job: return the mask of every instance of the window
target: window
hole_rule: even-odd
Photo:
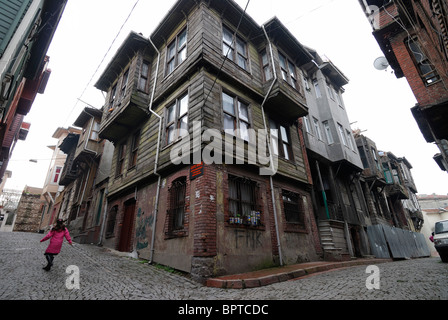
[[[185,208],[186,187],[187,183],[186,181],[186,177],[180,177],[174,181],[169,189],[169,209],[168,213],[169,217],[169,231],[183,229],[184,224]]]
[[[279,57],[282,76],[283,80],[289,83],[293,88],[298,89],[297,84],[297,79],[295,69],[295,65],[290,61],[283,55],[279,52]]]
[[[168,45],[167,50],[167,62],[166,73],[167,75],[174,71],[174,69],[186,59],[187,55],[187,29],[184,29],[181,33],[177,35],[175,39]]]
[[[90,139],[93,140],[97,141],[101,139],[99,139],[99,135],[98,133],[100,129],[100,123],[96,121],[94,121],[93,124],[90,135]]]
[[[291,223],[298,224],[304,226],[304,218],[303,207],[300,194],[299,194],[283,190],[282,193],[282,197],[285,216],[286,222]]]
[[[338,124],[338,128],[340,136],[340,138],[344,146],[348,146],[347,143],[346,137],[342,125]]]
[[[230,135],[234,135],[246,141],[249,141],[249,130],[250,126],[249,117],[249,108],[247,104],[243,102],[237,97],[233,97],[223,92],[222,97],[223,101],[224,125],[224,131]]]
[[[250,223],[250,218],[257,209],[256,183],[248,179],[238,177],[229,175],[228,181],[229,199],[229,214],[230,218],[241,219],[243,224]]]
[[[316,98],[320,98],[322,97],[322,93],[321,93],[319,85],[317,80],[315,80],[317,79],[313,80],[313,85],[315,90],[316,96]]]
[[[264,78],[266,82],[272,78],[272,74],[271,67],[269,62],[269,58],[265,49],[261,54],[262,65]]]
[[[369,166],[365,151],[363,147],[359,146],[358,149],[359,155],[360,153],[361,160],[363,164],[364,169],[370,168],[369,167]]]
[[[118,148],[117,161],[116,172],[116,176],[118,176],[122,174],[125,160],[126,149],[126,145],[125,143],[121,143]]]
[[[416,64],[418,70],[422,79],[427,86],[432,84],[439,80],[440,77],[434,67],[429,60],[425,55],[422,50],[417,38],[407,39],[407,44],[408,48],[411,52]]]
[[[126,89],[128,83],[129,75],[129,68],[124,74],[122,80],[121,88],[121,92],[120,96],[122,100],[125,97]]]
[[[346,130],[347,139],[349,147],[354,151],[355,151],[354,143],[353,141],[351,132],[348,130]]]
[[[292,151],[290,139],[288,129],[284,126],[278,123],[271,119],[270,120],[271,146],[272,144],[274,154],[282,157],[288,160],[292,160]]]
[[[168,144],[188,134],[188,106],[189,98],[188,94],[186,94],[178,99],[172,104],[167,108],[166,115],[166,143]]]
[[[113,110],[115,102],[117,90],[117,85],[114,85],[111,91],[109,99],[109,112],[111,112]]]
[[[134,168],[137,162],[138,151],[140,140],[140,131],[137,131],[133,136],[132,138],[131,151],[130,155],[129,168]]]
[[[149,91],[147,90],[149,78],[149,63],[143,61],[140,72],[140,76],[138,84],[138,90],[145,92]]]
[[[308,91],[312,90],[310,88],[309,82],[309,79],[305,76],[303,76],[303,79],[305,87],[306,90]]]
[[[245,41],[238,36],[233,34],[231,30],[226,27],[223,27],[223,55],[238,64],[243,69],[247,70],[248,66],[248,62],[247,45]]]
[[[371,151],[373,156],[374,161],[378,170],[381,170],[378,159],[377,154],[377,152],[375,148],[373,147],[371,147]]]
[[[335,101],[335,97],[332,89],[330,85],[328,83],[327,86],[327,90],[330,98],[334,101]]]
[[[58,184],[59,182],[60,174],[61,176],[62,167],[57,166],[55,169],[55,174],[54,172],[53,180],[52,180],[54,184]]]
[[[316,133],[317,137],[319,140],[323,140],[319,124],[319,121],[315,118],[313,118],[314,130]]]
[[[333,144],[334,142],[333,136],[332,135],[330,126],[328,121],[324,121],[326,122],[323,122],[324,130],[327,138],[328,144]]]
[[[339,92],[335,89],[334,92],[335,90],[335,95],[337,99],[338,105],[341,107],[343,107],[343,105],[341,97]]]
[[[312,132],[310,124],[308,117],[309,116],[304,116],[303,119],[304,120],[305,128],[306,132],[312,134]]]

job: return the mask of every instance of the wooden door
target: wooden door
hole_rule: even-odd
[[[130,201],[132,202],[125,203],[124,216],[121,230],[119,243],[118,250],[122,252],[130,252],[131,250],[132,236],[132,232],[134,223],[135,211],[135,201]]]

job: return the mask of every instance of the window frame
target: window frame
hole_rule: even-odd
[[[260,210],[259,199],[259,186],[257,182],[251,179],[234,175],[229,173],[227,178],[228,186],[228,192],[227,196],[228,202],[228,213],[229,223],[232,225],[243,225],[253,227],[258,227],[262,226],[262,214]],[[253,213],[254,213],[259,213],[259,217],[254,217]],[[253,218],[257,221],[254,222]]]
[[[188,40],[188,36],[187,27],[185,27],[179,32],[171,42],[167,45],[166,50],[166,54],[165,75],[167,76],[171,74],[176,68],[186,60],[188,56],[187,47]],[[180,44],[180,39],[183,34],[185,34],[185,41]],[[170,51],[173,46],[174,55],[170,57]],[[184,58],[180,61],[181,56]],[[182,52],[186,52],[183,56]],[[173,63],[171,68],[170,64]]]
[[[165,144],[168,145],[176,142],[176,141],[184,136],[180,134],[180,129],[185,129],[188,133],[189,129],[189,94],[190,93],[186,92],[177,98],[165,108]],[[186,98],[187,107],[185,112],[181,114],[182,101]],[[170,118],[170,113],[169,109],[175,106],[174,117],[172,121]],[[170,141],[170,135],[169,128],[174,126],[173,130],[174,134]],[[186,128],[182,128],[182,120],[186,117]]]
[[[126,152],[127,146],[126,142],[124,142],[119,145],[117,155],[117,160],[115,176],[117,177],[121,175],[123,173],[125,160],[126,158]]]
[[[110,90],[109,103],[109,112],[110,112],[114,109],[116,100],[117,100],[117,83],[113,85],[111,91]]]
[[[187,176],[182,176],[173,180],[168,190],[169,197],[168,198],[168,217],[169,221],[168,226],[168,234],[172,234],[177,231],[181,231],[185,229],[187,206],[186,196],[187,196]],[[182,192],[179,196],[178,192]]]
[[[60,179],[63,171],[63,167],[61,166],[55,166],[54,173],[52,179],[52,184],[59,184]]]
[[[221,96],[222,101],[223,121],[223,129],[224,133],[232,135],[245,141],[250,142],[250,137],[249,130],[251,129],[252,125],[250,110],[250,104],[245,101],[238,96],[229,93],[223,90]],[[225,107],[225,96],[231,98],[233,102],[233,106],[234,114],[230,113]],[[233,124],[233,132],[231,133],[229,132],[230,128],[226,128],[226,117],[231,117]],[[241,109],[241,105],[245,106],[247,111],[247,115],[246,119],[242,118]],[[247,130],[247,135],[242,137],[241,123],[246,124]]]
[[[316,132],[316,136],[318,139],[319,140],[323,141],[323,138],[320,126],[320,123],[318,119],[314,117],[313,118],[313,125],[315,130],[314,131]]]
[[[120,96],[120,101],[125,97],[128,83],[129,83],[129,67],[123,74],[121,81]]]
[[[282,189],[281,192],[283,211],[286,223],[291,225],[295,225],[300,228],[306,228],[305,215],[305,210],[303,201],[303,197],[300,193],[294,192],[284,189]],[[292,198],[296,198],[295,202]]]
[[[278,52],[279,56],[279,63],[283,80],[296,90],[299,91],[297,73],[297,68],[295,64],[289,59],[287,55],[283,54],[282,52]],[[282,60],[284,60],[284,63],[282,63]]]
[[[405,40],[405,43],[419,75],[426,87],[430,86],[440,81],[441,81],[441,77],[434,65],[430,61],[426,55],[423,51],[418,37],[414,36],[415,37],[410,37]],[[423,71],[423,66],[428,66],[431,70],[428,72]],[[417,55],[421,55],[421,58],[418,58]],[[411,46],[411,42],[413,45],[415,46]],[[419,50],[417,52],[413,50]]]
[[[273,79],[273,73],[272,68],[267,49],[263,49],[260,53],[260,63],[262,68],[263,78],[265,82],[269,81],[269,80]]]
[[[338,130],[341,141],[344,146],[348,147],[347,138],[345,134],[344,127],[340,124],[338,122],[337,126],[338,124]]]
[[[150,63],[145,60],[143,60],[140,68],[139,79],[138,78],[137,90],[142,91],[140,92],[148,93],[148,89],[150,76]],[[147,66],[147,68],[146,72],[144,72],[144,66]],[[142,87],[142,80],[144,81],[144,85]]]
[[[290,131],[290,127],[272,118],[269,118],[269,125],[271,137],[271,145],[275,148],[273,151],[274,154],[288,161],[294,162],[294,156],[292,146],[291,136]],[[273,135],[278,139],[276,144],[272,138]],[[272,127],[273,123],[277,127],[275,128]],[[274,134],[276,130],[277,134]]]
[[[349,148],[353,151],[356,152],[355,149],[354,141],[352,135],[352,134],[348,129],[344,129],[346,130],[346,135]]]
[[[228,59],[232,61],[245,71],[249,71],[249,57],[248,42],[241,37],[237,34],[230,28],[224,25],[222,27],[222,35],[221,39],[222,43],[222,54]],[[244,52],[241,52],[238,47],[243,44],[244,48]],[[242,57],[244,62],[244,67],[240,63],[240,57]],[[230,44],[228,38],[231,34],[232,38]],[[227,33],[227,38],[226,37]]]
[[[97,141],[97,142],[101,140],[99,137],[99,133],[101,124],[99,121],[93,120],[93,124],[90,133],[89,140]]]
[[[319,81],[316,79],[313,80],[313,85],[316,97],[317,98],[322,98],[322,92],[319,85]]]
[[[323,121],[322,123],[324,127],[324,131],[327,139],[327,141],[329,145],[334,144],[335,141],[334,140],[333,134],[332,134],[330,125],[328,119],[327,121]]]
[[[141,132],[142,131],[138,130],[132,134],[131,147],[129,156],[129,160],[128,169],[132,169],[133,168],[137,165],[138,153],[140,142],[141,136]]]

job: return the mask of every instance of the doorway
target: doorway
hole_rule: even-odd
[[[123,252],[131,252],[132,236],[132,232],[134,224],[135,216],[135,210],[136,204],[135,200],[131,200],[124,203],[124,214],[118,247],[118,251]]]

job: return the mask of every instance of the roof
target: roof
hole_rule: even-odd
[[[283,44],[280,46],[283,50],[287,50],[289,52],[286,52],[290,58],[295,60],[295,64],[299,67],[307,63],[312,61],[314,59],[313,55],[309,52],[307,48],[298,41],[282,23],[277,17],[273,17],[273,18],[267,21],[264,26],[269,37],[276,42]]]
[[[96,88],[103,91],[108,91],[112,84],[117,80],[117,76],[121,74],[123,70],[129,62],[135,55],[136,52],[143,49],[151,49],[150,41],[142,35],[135,32],[131,31],[128,36],[125,40],[121,45],[112,59],[105,69],[105,70],[97,81],[95,85]]]
[[[90,107],[85,107],[84,109],[78,117],[76,121],[74,123],[75,126],[79,127],[83,127],[88,120],[92,117],[102,118],[102,111],[99,109],[94,108]]]

